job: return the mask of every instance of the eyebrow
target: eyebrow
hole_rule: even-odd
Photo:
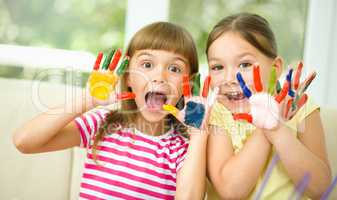
[[[187,60],[182,58],[178,56],[175,56],[174,59],[182,61],[184,64],[188,65],[188,61]]]
[[[247,52],[243,52],[243,53],[237,55],[236,57],[238,58],[246,56],[254,56],[252,57],[256,56],[251,53]]]
[[[145,55],[148,56],[152,57],[154,56],[150,53],[146,52],[144,52],[140,53],[138,56],[137,54],[137,58],[138,58]]]
[[[210,57],[208,60],[208,62],[213,61],[221,61],[221,59],[216,57]]]
[[[240,58],[246,56],[256,56],[248,52],[244,52],[235,56],[236,58]],[[213,61],[221,61],[221,58],[215,57],[210,57],[208,60],[208,62]]]

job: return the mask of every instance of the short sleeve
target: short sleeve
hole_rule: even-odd
[[[188,140],[184,138],[184,142],[181,147],[178,151],[178,155],[176,161],[176,172],[178,172],[181,168],[183,165],[183,163],[187,155],[188,146],[189,146]]]
[[[75,125],[76,123],[78,130],[79,128],[80,136],[81,140],[80,147],[86,148],[90,146],[91,139],[95,136],[95,132],[96,133],[103,122],[106,115],[110,111],[103,109],[94,109],[87,112],[76,118],[75,119]]]

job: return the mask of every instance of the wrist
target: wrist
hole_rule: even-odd
[[[279,126],[272,130],[265,130],[264,132],[266,137],[269,141],[271,143],[275,146],[279,145],[280,144],[284,142],[282,141],[287,141],[291,138],[295,137],[295,134],[293,134],[291,129],[284,125],[279,125]]]

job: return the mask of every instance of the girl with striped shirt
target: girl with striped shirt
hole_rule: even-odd
[[[118,91],[135,93],[135,99],[117,102],[116,95],[113,91],[107,100],[99,100],[89,95],[80,102],[76,102],[75,111],[61,114],[49,114],[60,108],[53,109],[36,117],[17,130],[14,136],[14,143],[22,153],[36,153],[54,151],[79,146],[87,149],[87,156],[81,181],[79,199],[200,199],[204,198],[206,150],[208,135],[206,130],[207,118],[210,108],[205,102],[206,97],[197,97],[189,98],[182,96],[182,87],[183,77],[187,75],[191,77],[198,72],[198,64],[196,48],[191,36],[187,31],[176,25],[165,22],[159,22],[148,25],[137,32],[131,40],[126,50],[130,63],[124,74],[119,78],[120,82]],[[204,109],[201,126],[187,125],[181,117],[174,118],[174,112],[170,114],[162,109],[163,105],[176,105],[181,111],[177,110],[182,117],[186,112],[185,102],[197,101]],[[119,105],[117,109],[108,109],[106,105]]]

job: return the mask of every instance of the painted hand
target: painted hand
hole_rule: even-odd
[[[292,118],[296,113],[306,102],[308,97],[304,92],[316,75],[314,71],[303,83],[299,83],[303,65],[301,62],[298,66],[294,80],[292,78],[293,69],[289,70],[282,88],[278,80],[276,80],[276,68],[273,67],[270,75],[267,92],[263,90],[263,85],[261,80],[259,66],[255,64],[253,67],[254,93],[248,88],[240,73],[237,73],[237,79],[244,94],[249,100],[251,113],[234,113],[234,119],[239,120],[245,120],[260,128],[271,129],[277,127],[281,119],[286,121]]]
[[[187,74],[183,78],[183,92],[185,103],[183,110],[179,110],[175,107],[171,105],[163,105],[163,109],[168,112],[175,116],[178,120],[184,124],[189,127],[193,127],[202,130],[206,130],[210,111],[216,99],[217,94],[220,89],[216,88],[211,92],[209,94],[209,88],[211,79],[208,75],[205,80],[202,92],[200,93],[199,84],[200,86],[200,75],[198,74],[194,80],[193,95],[191,93],[191,88],[189,82],[189,78]]]
[[[115,70],[116,67],[122,54],[120,48],[115,52],[113,49],[110,53],[105,59],[103,64],[101,66],[101,61],[103,57],[103,53],[100,52],[98,55],[91,74],[88,80],[87,89],[94,101],[101,105],[105,105],[115,103],[119,100],[132,99],[136,98],[134,93],[126,92],[119,94],[115,94],[115,87],[123,73],[124,73],[127,67],[129,62],[129,58],[127,57],[124,59],[117,70]]]

